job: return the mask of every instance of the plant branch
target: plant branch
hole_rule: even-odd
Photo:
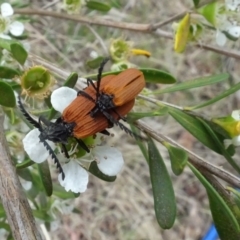
[[[205,160],[189,150],[177,143],[175,141],[164,135],[159,132],[157,132],[151,128],[141,120],[136,121],[136,126],[144,132],[145,132],[153,138],[159,142],[167,141],[167,142],[176,147],[180,148],[184,150],[188,153],[189,158],[189,162],[191,162],[198,170],[204,169],[209,172],[213,174],[221,179],[238,188],[240,187],[240,178],[237,177],[220,167],[218,167],[206,161]]]
[[[0,169],[0,193],[1,201],[5,210],[7,217],[13,236],[15,240],[39,240],[43,239],[36,225],[35,221],[33,217],[32,212],[27,199],[22,189],[22,187],[17,176],[16,171],[12,163],[9,150],[4,131],[3,127],[4,117],[4,113],[0,107]]]

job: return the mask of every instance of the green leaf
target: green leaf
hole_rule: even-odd
[[[6,216],[6,214],[3,206],[0,202],[0,218],[5,218]]]
[[[43,185],[46,193],[48,195],[46,196],[51,196],[53,191],[51,176],[49,166],[47,161],[45,161],[39,164],[38,165],[39,172],[42,182]]]
[[[180,148],[175,147],[167,143],[164,143],[164,145],[168,150],[169,155],[171,163],[172,170],[175,175],[179,175],[183,172],[184,168],[186,165],[188,161],[188,156],[187,152]]]
[[[155,83],[168,84],[172,84],[176,82],[176,80],[173,76],[166,72],[155,69],[145,68],[140,68],[139,70],[143,72],[146,82]]]
[[[50,215],[45,212],[47,211],[44,211],[41,209],[37,210],[32,210],[33,212],[34,217],[35,217],[44,221],[45,222],[53,222],[54,219]]]
[[[236,163],[234,159],[232,159],[230,155],[226,150],[223,144],[222,143],[211,128],[206,122],[201,119],[198,120],[201,121],[205,128],[211,136],[213,142],[215,142],[216,146],[221,150],[221,154],[225,157],[229,164],[239,173],[240,173],[240,168],[238,164]]]
[[[194,166],[189,163],[188,162],[189,167],[205,188],[207,192],[209,200],[210,207],[215,225],[221,240],[233,240],[240,239],[240,234],[239,236],[240,231],[238,223],[235,217],[230,209],[223,199],[219,194],[205,178]]]
[[[7,107],[15,107],[16,103],[16,101],[14,93],[10,85],[2,81],[0,81],[0,105]]]
[[[100,171],[98,167],[97,168],[97,164],[94,160],[93,163],[92,161],[88,170],[91,173],[95,176],[102,180],[109,182],[114,182],[116,180],[116,176],[110,176],[106,175]]]
[[[15,77],[15,76],[19,76],[19,72],[12,68],[11,68],[4,66],[0,66],[0,78],[11,79]]]
[[[149,161],[148,158],[148,152],[146,147],[145,142],[141,141],[139,138],[135,138],[135,140],[141,151],[144,157],[147,162]],[[132,132],[138,135],[140,135],[140,133],[139,129],[138,129],[131,124],[130,125]]]
[[[89,9],[105,12],[108,12],[111,8],[112,7],[104,3],[97,1],[88,1],[87,0],[86,5]]]
[[[63,86],[66,86],[70,88],[74,88],[77,82],[78,78],[78,74],[76,72],[72,72],[68,77],[64,83]]]
[[[176,216],[176,202],[173,188],[171,180],[166,167],[162,158],[152,139],[149,136],[148,143],[149,165],[150,170],[150,174],[153,192],[154,201],[154,205],[156,217],[159,224],[163,229],[168,229],[172,227],[174,223]]]
[[[167,114],[168,112],[168,108],[166,107],[164,107],[160,109],[152,112],[132,112],[127,115],[127,122],[133,122],[139,119],[146,117],[163,116]]]
[[[199,4],[200,0],[193,0],[193,1],[195,8],[197,8]]]
[[[141,70],[144,75],[144,79],[145,77],[146,82],[155,83],[167,84],[171,84],[176,82],[176,80],[173,76],[168,73],[156,69],[144,68],[139,68],[140,72]],[[102,76],[112,75],[116,75],[122,72],[123,71],[114,71],[110,72],[106,72],[102,73]],[[97,74],[91,74],[93,75],[84,76],[87,78],[96,78],[97,76]]]
[[[9,224],[8,224],[4,222],[0,222],[0,229],[4,229],[9,232],[11,231]]]
[[[191,116],[184,112],[180,110],[172,108],[169,108],[169,114],[178,122],[188,131],[196,138],[206,146],[213,150],[214,151],[220,154],[222,154],[221,148],[220,150],[218,146],[216,143],[215,143],[210,135],[206,130],[202,123],[197,119],[195,117]]]
[[[99,67],[102,62],[104,58],[105,57],[100,56],[92,60],[87,61],[86,64],[89,68],[94,69],[100,68]]]
[[[26,168],[20,168],[22,169],[18,169],[16,170],[18,175],[25,180],[28,181],[32,182],[33,178],[32,180],[32,176],[30,170]]]
[[[151,92],[154,94],[160,94],[173,92],[185,90],[189,89],[196,88],[213,84],[221,82],[226,80],[229,78],[229,74],[225,73],[222,74],[214,75],[213,76],[203,77],[192,80],[181,82],[183,83],[178,83],[174,85],[163,89],[158,90]]]
[[[70,191],[69,192],[65,192],[67,191],[62,187],[60,185],[54,184],[53,187],[53,195],[58,197],[62,199],[72,199],[77,197],[81,194],[76,194]]]
[[[19,169],[27,168],[28,167],[36,163],[30,159],[26,159],[28,160],[24,160],[23,162],[16,164],[16,168]]]
[[[10,46],[10,50],[13,56],[13,58],[15,58],[21,65],[25,65],[24,64],[28,56],[28,53],[27,52],[22,45],[23,44],[17,43],[12,43]]]
[[[186,107],[185,109],[190,110],[198,109],[209,105],[214,103],[232,94],[233,93],[234,93],[240,89],[240,83],[238,83],[236,84],[229,89],[225,91],[217,96],[203,103],[190,107]]]
[[[0,38],[0,47],[9,51],[11,51],[11,44],[17,42],[13,40],[11,40]]]

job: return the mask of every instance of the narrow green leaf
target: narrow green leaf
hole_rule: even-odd
[[[60,185],[54,184],[53,187],[53,195],[58,197],[62,199],[72,199],[77,197],[81,194],[77,194],[77,195],[74,193],[70,191],[69,192],[65,192],[67,191],[62,187]]]
[[[2,105],[6,107],[15,107],[16,103],[16,101],[14,93],[10,85],[2,81],[0,81],[0,105]]]
[[[200,0],[193,0],[193,1],[195,8],[197,8],[199,4]]]
[[[13,43],[10,45],[10,49],[13,56],[21,65],[25,65],[24,64],[28,56],[28,53],[27,52],[22,45],[23,44],[17,43]]]
[[[176,82],[176,80],[173,76],[166,72],[155,69],[145,68],[140,68],[139,70],[143,72],[146,82],[155,83],[168,84],[172,84]]]
[[[46,192],[47,196],[51,196],[53,191],[53,189],[51,177],[49,166],[47,161],[45,161],[39,164],[38,165],[39,172],[42,182],[44,188]]]
[[[64,83],[63,86],[66,86],[70,88],[74,88],[77,82],[78,78],[78,74],[76,72],[72,72],[68,77]]]
[[[180,148],[175,147],[167,143],[163,145],[168,149],[168,151],[171,163],[172,170],[175,175],[180,175],[183,171],[186,165],[188,160],[188,156],[187,152]]]
[[[221,154],[225,157],[229,164],[239,173],[240,173],[240,168],[238,164],[236,163],[234,159],[232,159],[230,155],[226,150],[222,142],[220,142],[220,141],[214,132],[211,128],[206,122],[201,119],[198,120],[201,121],[203,125],[210,135],[211,135],[212,141],[214,141],[218,148],[219,149],[221,150]]]
[[[214,75],[213,76],[203,77],[192,80],[185,81],[181,83],[176,83],[175,85],[162,89],[154,91],[153,90],[153,94],[160,94],[173,92],[185,90],[189,89],[196,88],[209,85],[218,83],[226,80],[229,78],[229,74],[225,73],[222,74]]]
[[[86,64],[89,68],[94,69],[100,68],[99,67],[102,62],[104,58],[105,57],[100,56],[92,60],[87,61]]]
[[[48,214],[47,215],[46,211],[44,211],[41,209],[39,210],[32,210],[33,212],[34,217],[35,217],[44,221],[45,222],[53,222],[54,219]]]
[[[149,165],[150,170],[150,174],[153,192],[154,201],[154,205],[156,217],[159,224],[163,229],[168,229],[172,227],[174,223],[176,216],[176,202],[173,188],[171,180],[166,167],[162,158],[159,152],[152,139],[149,136],[148,143]]]
[[[163,116],[167,114],[168,112],[168,108],[166,107],[164,107],[160,109],[152,112],[132,112],[127,115],[127,122],[133,122],[139,119],[146,117]]]
[[[203,103],[190,107],[186,107],[185,109],[190,110],[198,109],[212,104],[219,101],[220,100],[234,93],[240,89],[240,83],[238,83],[236,84],[229,89],[225,91],[217,96]]]
[[[4,222],[0,222],[0,229],[4,229],[9,232],[11,231],[9,224],[8,224]]]
[[[169,114],[178,122],[188,131],[196,138],[206,146],[208,147],[214,151],[220,154],[222,154],[221,148],[220,150],[218,146],[216,143],[215,143],[210,135],[206,130],[202,123],[197,119],[195,117],[191,116],[184,112],[180,110],[172,108],[169,108]]]
[[[0,202],[0,218],[2,218],[6,217],[6,214],[3,206]]]
[[[140,72],[141,70],[144,75],[144,79],[145,77],[146,82],[155,83],[167,84],[171,84],[176,82],[176,80],[173,76],[168,73],[156,69],[140,68],[139,67]],[[112,75],[116,75],[123,71],[113,71],[111,72],[105,72],[101,75],[103,76]],[[93,75],[84,76],[87,78],[96,78],[97,76],[97,74],[91,74]]]
[[[30,159],[26,159],[28,160],[24,160],[23,162],[16,164],[16,168],[19,169],[27,168],[28,167],[36,163]]]
[[[16,169],[18,175],[25,180],[28,181],[32,182],[32,176],[30,170],[27,168],[22,168],[20,169]]]
[[[210,207],[215,225],[221,240],[233,240],[240,239],[240,234],[239,236],[240,231],[238,223],[235,217],[230,209],[223,199],[219,194],[205,178],[194,166],[189,163],[188,164],[188,165],[192,171],[206,189],[208,195]]]
[[[98,167],[97,168],[97,164],[94,160],[92,163],[91,161],[91,164],[88,170],[91,173],[95,176],[104,181],[110,182],[114,182],[116,180],[116,176],[110,176],[106,175],[100,171]]]
[[[0,38],[0,47],[9,51],[11,51],[11,45],[12,43],[16,43],[16,41],[12,40],[11,40]]]
[[[111,8],[112,7],[104,3],[97,1],[93,1],[91,0],[86,2],[86,6],[90,9],[104,12],[108,12]]]
[[[146,147],[145,142],[142,141],[137,138],[135,138],[135,140],[141,151],[144,157],[147,162],[149,161],[148,158],[148,151]],[[140,135],[140,133],[139,129],[138,129],[131,124],[130,125],[131,129],[133,133]]]
[[[12,68],[11,68],[4,66],[0,66],[0,78],[10,79],[14,78],[14,77],[19,75],[19,72]]]

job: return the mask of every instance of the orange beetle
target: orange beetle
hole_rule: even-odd
[[[143,74],[138,69],[129,69],[117,75],[111,75],[101,78],[101,72],[104,64],[100,67],[98,79],[100,79],[99,83],[94,83],[90,80],[88,80],[90,84],[84,91],[80,91],[80,93],[64,111],[61,117],[54,122],[50,122],[41,115],[38,122],[33,119],[26,111],[22,105],[20,97],[18,102],[21,110],[28,121],[34,126],[39,129],[40,133],[39,138],[51,155],[64,179],[64,172],[55,154],[46,141],[49,140],[61,144],[66,157],[69,157],[65,144],[68,144],[68,137],[74,137],[82,148],[89,153],[89,149],[81,139],[82,138],[93,135],[99,132],[106,134],[110,134],[105,129],[115,124],[117,125],[122,129],[129,134],[134,135],[130,130],[118,121],[121,118],[127,114],[132,108],[134,104],[136,95],[142,90],[145,85]],[[99,104],[101,104],[102,99],[111,101],[109,105],[104,106],[104,108],[99,108]],[[125,89],[128,94],[124,93]],[[101,101],[97,102],[99,98]]]

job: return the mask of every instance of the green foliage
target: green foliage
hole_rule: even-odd
[[[5,82],[1,81],[0,82],[0,105],[7,107],[15,107],[16,101],[14,93],[10,85]]]
[[[149,167],[153,193],[154,203],[155,212],[157,220],[160,226],[164,229],[168,229],[172,227],[174,223],[176,216],[176,202],[173,188],[171,180],[166,167],[162,158],[159,152],[152,139],[148,137],[148,149]]]

